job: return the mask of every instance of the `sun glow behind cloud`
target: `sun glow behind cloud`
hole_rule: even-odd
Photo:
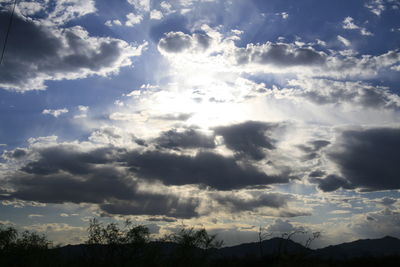
[[[151,223],[160,228],[160,234],[176,230],[183,219],[186,225],[202,226],[223,233],[223,238],[237,242],[254,241],[258,225],[268,225],[271,230],[293,229],[326,230],[325,244],[369,235],[367,225],[377,233],[393,233],[397,221],[399,184],[390,170],[399,170],[392,160],[398,137],[400,99],[396,88],[400,59],[395,31],[385,31],[386,25],[380,24],[383,17],[398,12],[390,7],[395,1],[383,1],[377,13],[373,3],[343,12],[330,5],[333,15],[328,18],[322,11],[331,3],[313,2],[313,20],[310,24],[307,4],[293,1],[293,8],[278,1],[128,1],[120,6],[103,0],[78,2],[66,0],[58,2],[54,11],[47,1],[38,1],[36,5],[26,4],[15,25],[28,25],[33,33],[43,33],[36,40],[48,39],[61,41],[63,45],[54,47],[45,42],[27,46],[31,42],[22,42],[6,55],[26,54],[31,57],[7,57],[17,67],[5,69],[12,75],[16,69],[22,78],[17,80],[3,76],[4,114],[4,134],[0,130],[2,155],[0,170],[4,182],[0,187],[3,207],[7,212],[0,220],[9,221],[14,215],[29,211],[31,226],[42,231],[45,224],[65,232],[82,229],[66,227],[56,214],[81,214],[67,217],[80,228],[89,215],[109,216],[105,220],[122,220],[128,217],[139,223]],[[24,69],[32,63],[29,59],[47,52],[36,72]],[[23,40],[25,36],[16,26],[14,34]],[[365,167],[360,167],[352,158],[357,158]],[[64,5],[72,7],[62,13]],[[41,10],[46,12],[27,18]],[[397,29],[398,25],[391,23],[390,28]],[[388,178],[376,180],[375,176]]]

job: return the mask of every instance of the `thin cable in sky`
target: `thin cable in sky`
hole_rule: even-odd
[[[9,22],[6,34],[5,39],[2,50],[2,52],[0,60],[0,66],[3,60],[6,47],[9,34],[11,26],[14,13],[17,1],[18,0],[14,0],[13,8],[12,11]]]

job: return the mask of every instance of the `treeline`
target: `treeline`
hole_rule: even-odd
[[[88,236],[85,244],[61,247],[54,246],[45,235],[40,235],[34,232],[25,231],[20,233],[13,227],[5,227],[0,225],[0,266],[15,267],[23,266],[29,267],[100,266],[159,266],[165,267],[230,266],[244,266],[248,267],[255,266],[397,266],[400,257],[366,258],[344,261],[323,260],[309,257],[306,253],[288,253],[283,250],[279,253],[274,255],[263,255],[262,251],[243,257],[234,257],[224,258],[218,256],[218,250],[223,245],[222,241],[218,240],[216,235],[210,235],[205,229],[183,228],[179,231],[157,240],[151,240],[150,230],[144,225],[134,225],[128,220],[122,228],[117,223],[102,224],[97,219],[92,219],[87,230]],[[262,242],[260,237],[260,247]]]

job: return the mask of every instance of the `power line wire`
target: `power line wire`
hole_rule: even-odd
[[[6,47],[10,30],[14,13],[17,1],[18,0],[14,0],[13,8],[11,14],[7,30],[4,43],[3,46],[0,61],[0,66],[3,60]]]

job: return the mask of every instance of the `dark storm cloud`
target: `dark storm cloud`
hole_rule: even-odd
[[[183,218],[198,216],[195,210],[199,204],[199,200],[194,198],[186,199],[170,193],[157,193],[138,190],[138,181],[123,169],[115,162],[126,154],[126,150],[110,147],[93,149],[88,151],[80,151],[78,145],[59,145],[43,148],[36,148],[30,153],[35,155],[36,159],[29,162],[19,170],[5,177],[5,184],[13,189],[5,194],[1,199],[16,199],[46,203],[91,203],[98,204],[103,211],[109,214],[155,215]]]
[[[193,49],[200,52],[205,50],[209,48],[211,44],[212,38],[204,33],[195,33],[191,35],[180,32],[169,32],[165,33],[163,38],[161,38],[158,44],[158,49],[165,53],[181,53],[189,49]]]
[[[131,179],[125,178],[124,175],[113,168],[102,167],[92,171],[91,175],[81,176],[71,175],[70,173],[62,172],[48,175],[38,174],[28,174],[19,172],[9,177],[9,183],[13,185],[14,191],[8,198],[15,198],[24,200],[35,201],[46,203],[62,203],[66,202],[79,203],[102,203],[104,200],[112,198],[123,199],[131,199],[135,196],[136,185]]]
[[[125,173],[119,172],[114,168],[109,168],[103,167],[92,171],[91,175],[79,176],[64,173],[60,173],[48,175],[33,175],[21,173],[17,173],[10,177],[9,182],[13,186],[14,192],[10,192],[1,199],[19,199],[29,201],[35,201],[45,203],[91,203],[98,204],[103,211],[109,214],[138,215],[157,215],[174,217],[179,218],[189,218],[199,216],[195,210],[199,206],[199,201],[195,199],[182,199],[177,196],[170,194],[153,193],[138,191],[136,182]]]
[[[292,217],[307,216],[311,216],[312,214],[312,213],[308,211],[296,210],[280,210],[279,213],[279,217],[292,218]]]
[[[199,201],[194,199],[184,200],[174,195],[143,192],[138,191],[136,182],[122,173],[117,172],[114,168],[100,168],[88,176],[82,177],[78,177],[67,174],[39,175],[15,175],[10,181],[13,185],[15,191],[2,199],[17,199],[47,203],[64,203],[68,202],[77,203],[93,203],[98,204],[103,211],[109,214],[138,215],[157,215],[170,216],[180,218],[189,218],[199,216],[195,210],[199,204]]]
[[[43,82],[46,80],[73,79],[82,78],[92,74],[98,74],[102,75],[116,70],[122,65],[127,64],[122,62],[133,56],[132,51],[127,52],[128,44],[120,40],[109,38],[103,38],[89,37],[84,29],[79,27],[60,29],[44,26],[30,19],[25,19],[16,15],[13,19],[12,28],[8,41],[3,63],[0,67],[0,85],[6,88],[19,90],[20,91],[44,88]],[[0,25],[7,25],[9,20],[10,14],[6,12],[0,12]]]
[[[188,218],[197,217],[200,215],[196,212],[196,208],[200,205],[199,200],[195,199],[191,199],[181,200],[176,196],[156,194],[150,194],[140,195],[140,194],[132,201],[120,200],[114,201],[100,205],[101,209],[108,213],[112,214],[133,215],[164,215],[169,217],[182,218]]]
[[[353,189],[354,187],[345,178],[335,175],[332,174],[327,176],[323,178],[315,178],[311,179],[311,182],[318,184],[318,188],[325,192],[329,192],[334,191],[340,188],[349,189]]]
[[[400,181],[399,177],[400,169],[399,159],[400,137],[400,128],[372,128],[374,129],[346,131],[342,133],[341,139],[342,143],[338,145],[337,150],[328,154],[329,158],[337,164],[343,176],[354,186],[368,191],[398,189],[400,189]]]
[[[316,178],[324,176],[324,175],[327,173],[321,170],[314,170],[316,171],[312,171],[309,175],[309,177]]]
[[[227,126],[222,127],[218,127],[214,129],[216,135],[220,135],[223,136],[225,144],[228,148],[234,151],[241,156],[247,156],[255,160],[262,160],[265,156],[263,149],[267,149],[271,150],[275,148],[274,144],[274,140],[267,134],[278,126],[275,124],[270,124],[262,122],[248,121],[243,123]]]
[[[112,148],[109,147],[96,149],[86,152],[80,151],[76,146],[66,145],[60,145],[46,148],[43,148],[38,151],[39,155],[38,159],[30,162],[21,169],[23,171],[27,173],[41,175],[53,174],[61,171],[65,171],[74,174],[90,174],[94,169],[96,164],[104,164],[112,162],[118,153],[121,153],[125,150]]]
[[[279,208],[287,206],[287,201],[291,199],[291,196],[277,193],[267,193],[248,199],[241,198],[236,195],[217,195],[213,198],[223,206],[227,208],[231,211],[253,211],[259,208],[266,207]]]
[[[174,222],[178,221],[174,218],[168,217],[151,217],[147,219],[147,221],[154,222]]]
[[[159,146],[165,148],[175,149],[182,148],[215,148],[214,137],[212,136],[207,136],[195,130],[191,129],[186,130],[182,132],[179,132],[175,129],[174,129],[161,133],[159,137],[155,139],[155,143]]]
[[[236,49],[235,54],[236,60],[238,64],[246,64],[251,63],[266,64],[287,67],[296,66],[319,65],[323,64],[326,59],[326,55],[311,48],[306,48],[296,47],[292,45],[281,43],[275,43],[267,42],[266,44],[260,45],[255,45],[251,44],[244,48],[240,48]]]
[[[206,152],[198,152],[195,156],[179,155],[155,151],[151,151],[140,153],[135,151],[129,153],[119,161],[125,162],[132,172],[139,177],[146,179],[153,179],[162,181],[165,185],[180,185],[193,184],[204,185],[223,190],[227,190],[241,188],[256,185],[263,185],[277,183],[287,183],[291,177],[287,174],[270,176],[250,165],[239,165],[233,157],[225,157],[214,153]]]

